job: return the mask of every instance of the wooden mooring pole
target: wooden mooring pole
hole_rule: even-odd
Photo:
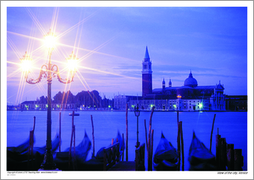
[[[154,133],[154,129],[152,129],[151,134],[151,141],[150,145],[151,143],[150,152],[150,168],[152,171],[152,166],[153,162],[152,164],[153,150],[153,141]]]
[[[212,143],[212,139],[214,126],[216,114],[214,114],[214,116],[213,120],[211,133],[210,140],[210,151],[211,153]]]
[[[145,137],[146,143],[147,153],[148,151],[148,146],[147,133],[146,120],[147,119],[144,119],[144,123],[145,131]]]
[[[177,147],[178,157],[178,162],[179,166],[178,167],[178,171],[180,171],[180,167],[181,157],[181,153],[180,155],[181,151],[181,136],[180,127],[180,123],[179,121],[177,125],[178,125],[177,143]]]
[[[33,166],[33,151],[34,137],[34,131],[32,130],[30,131],[29,142],[28,157],[28,167],[29,171],[31,169],[29,168]]]
[[[69,152],[69,168],[71,168],[72,157],[71,153],[73,140],[73,136],[74,130],[72,125],[72,127],[71,138]]]
[[[177,125],[179,122],[179,110],[177,110]]]
[[[184,149],[183,136],[182,123],[182,121],[180,121],[180,130],[181,140],[181,144],[182,158],[182,171],[184,171]]]
[[[71,161],[73,164],[73,169],[75,169],[74,163],[75,157],[75,133],[74,118],[74,110],[72,113],[72,128],[71,139],[69,153],[69,168],[71,168]],[[72,145],[74,142],[74,153],[72,158],[71,150],[72,152]]]
[[[242,170],[243,162],[242,149],[235,149],[234,152],[234,170],[238,171],[242,171],[243,169]]]
[[[74,148],[73,159],[73,169],[75,170],[76,161],[75,152],[75,125],[73,125],[73,129],[74,133],[73,132],[74,136],[74,146],[73,144]]]
[[[226,139],[224,138],[220,138],[220,149],[221,147],[220,154],[221,162],[220,166],[221,170],[226,170],[227,160],[227,154],[226,143]]]
[[[124,146],[125,141],[124,140],[124,133],[122,133],[122,143]],[[123,150],[122,157],[122,161],[124,161],[124,147],[122,147],[121,151],[122,150]]]
[[[228,144],[227,147],[227,166],[229,171],[233,171],[234,169],[234,144]]]
[[[92,157],[96,156],[95,155],[95,144],[94,131],[93,117],[91,114],[91,118],[92,132],[92,136],[93,146]]]
[[[34,116],[33,131],[34,134],[35,129],[36,117]]]
[[[152,143],[153,139],[152,124],[152,118],[155,107],[156,106],[153,106],[151,112],[149,124],[149,128],[148,141],[148,171],[152,171],[152,154],[153,156],[152,151]]]
[[[28,169],[33,166],[33,149],[34,139],[34,135],[35,127],[36,117],[34,116],[33,128],[30,132],[29,136],[29,140],[28,155]],[[31,160],[31,164],[30,162]]]
[[[61,152],[61,112],[59,112],[59,152]]]
[[[126,161],[128,161],[128,104],[126,104]]]
[[[227,153],[226,140],[225,138],[221,138],[221,136],[217,134],[216,137],[216,159],[217,169],[220,171],[224,171],[226,170],[227,162]]]

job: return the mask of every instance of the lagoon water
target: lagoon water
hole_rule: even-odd
[[[210,146],[210,137],[214,113],[216,116],[213,134],[212,152],[214,155],[216,151],[215,136],[218,130],[222,138],[226,138],[227,144],[234,144],[234,149],[242,149],[242,153],[244,158],[244,163],[243,170],[247,170],[247,121],[247,112],[180,112],[179,117],[183,125],[183,131],[184,151],[185,165],[184,170],[189,170],[188,153],[194,130],[199,139],[209,148]],[[74,122],[76,129],[76,146],[83,140],[85,130],[92,142],[92,134],[91,115],[93,115],[95,143],[95,153],[102,147],[108,146],[111,142],[112,138],[116,138],[118,129],[122,135],[123,132],[126,140],[126,112],[96,111],[79,111],[80,116],[75,116]],[[46,145],[46,123],[47,111],[7,111],[7,146],[17,146],[27,140],[29,136],[29,132],[33,126],[33,118],[36,117],[35,134],[35,142],[34,147],[40,147]],[[174,147],[177,147],[177,112],[154,112],[152,119],[152,129],[154,129],[154,139],[153,152],[154,152],[160,140],[161,132],[163,132],[166,138],[172,143]],[[128,152],[129,161],[133,161],[135,157],[135,146],[137,138],[137,119],[134,114],[134,112],[128,112]],[[70,146],[72,117],[69,116],[70,111],[61,111],[62,139],[61,150],[63,151]],[[141,112],[139,118],[139,140],[141,143],[145,143],[145,136],[144,119],[146,119],[147,131],[149,127],[150,112]],[[52,140],[59,131],[59,111],[52,111]],[[92,147],[91,149],[87,159],[91,158]],[[144,158],[148,158],[146,154]],[[144,164],[147,168],[147,163]]]

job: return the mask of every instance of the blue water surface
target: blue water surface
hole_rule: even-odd
[[[183,125],[184,157],[185,161],[184,170],[189,170],[188,154],[193,132],[194,131],[199,139],[209,148],[210,146],[210,138],[214,113],[216,116],[213,134],[212,152],[214,155],[216,151],[215,144],[215,135],[219,132],[222,138],[226,138],[227,144],[234,144],[234,149],[242,149],[242,153],[244,158],[244,163],[243,170],[247,170],[247,112],[180,112],[179,117]],[[83,140],[85,130],[92,142],[92,135],[91,114],[93,118],[95,142],[95,153],[102,147],[110,145],[112,138],[116,138],[117,132],[124,133],[124,137],[126,140],[126,112],[96,111],[79,111],[80,116],[75,116],[74,121],[76,132],[76,146]],[[46,123],[47,111],[7,111],[7,146],[17,146],[28,139],[29,135],[29,131],[33,129],[33,122],[34,116],[36,117],[35,134],[35,147],[40,147],[46,145]],[[153,153],[159,143],[161,132],[163,132],[166,138],[172,143],[174,147],[177,147],[177,112],[154,112],[152,118],[152,128],[154,132]],[[133,112],[128,112],[128,160],[134,161],[135,157],[135,146],[137,139],[137,119]],[[69,115],[70,111],[61,111],[61,128],[62,140],[61,149],[62,151],[70,146],[71,134],[72,117]],[[141,143],[145,143],[145,132],[144,119],[146,119],[147,132],[149,129],[150,112],[141,112],[139,118],[139,140]],[[52,140],[59,131],[59,115],[60,111],[52,111]],[[91,149],[87,159],[91,159]],[[147,158],[147,154],[145,154],[145,158]],[[147,168],[147,163],[144,164]]]

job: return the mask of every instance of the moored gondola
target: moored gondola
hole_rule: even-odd
[[[79,161],[77,165],[77,169],[75,170],[84,171],[103,171],[104,169],[104,152],[103,152],[106,147],[101,147],[97,152],[95,156],[94,156],[90,159],[87,161],[82,161],[84,162]],[[119,144],[119,160],[120,160],[124,150],[125,149],[125,145],[123,141],[122,137],[119,131],[118,130],[116,138],[114,139],[113,144],[120,143]],[[109,144],[107,147],[113,145],[111,144]]]
[[[211,171],[216,170],[216,158],[208,149],[197,137],[195,133],[196,132],[193,132],[193,136],[189,151],[189,155],[188,160],[190,164],[190,171]]]
[[[179,166],[178,155],[176,150],[171,143],[165,137],[163,133],[162,132],[160,141],[155,151],[153,162],[153,166],[155,170],[160,171],[174,171],[178,170]]]
[[[74,170],[73,166],[77,166],[77,167],[84,162],[85,162],[90,149],[91,149],[91,142],[87,135],[87,133],[85,132],[83,140],[81,141],[79,145],[75,147],[75,157],[74,154],[74,149],[72,146],[71,153],[72,159],[70,160],[69,152],[70,148],[67,148],[65,151],[56,153],[56,155],[54,159],[54,163],[55,163],[57,168],[61,170]]]
[[[29,152],[29,140],[27,145],[27,143],[23,143],[19,146],[15,147],[8,147],[7,150],[7,171],[25,171],[27,170],[32,171],[37,170],[39,169],[41,164],[43,161],[44,155],[46,152],[46,146],[40,147],[33,147]],[[58,147],[59,145],[59,137],[60,136],[56,135],[52,143],[52,153],[54,153]]]

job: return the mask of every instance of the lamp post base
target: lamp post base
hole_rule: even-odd
[[[44,159],[42,164],[41,165],[40,169],[45,170],[55,170],[57,169],[55,163],[54,163],[52,154],[50,150],[47,150],[44,156]]]

